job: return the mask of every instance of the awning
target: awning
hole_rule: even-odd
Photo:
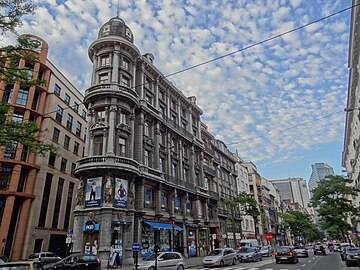
[[[172,224],[168,223],[154,222],[148,221],[144,221],[144,222],[155,230],[172,230]],[[182,231],[184,230],[180,227],[176,225],[175,225],[174,229],[178,231]]]

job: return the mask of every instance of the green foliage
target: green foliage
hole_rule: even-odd
[[[326,179],[321,181],[313,191],[313,197],[310,203],[317,211],[320,217],[322,228],[335,234],[340,231],[345,241],[346,239],[345,232],[350,231],[351,226],[348,222],[348,216],[358,216],[358,208],[352,205],[352,201],[347,198],[357,196],[360,189],[346,185],[351,182],[345,180],[342,176],[337,176],[329,175]]]
[[[26,147],[29,151],[37,154],[43,156],[49,152],[57,154],[57,147],[52,144],[48,144],[44,143],[43,139],[43,135],[44,131],[34,122],[19,122],[8,121],[6,117],[10,112],[8,104],[0,103],[0,146],[5,147],[12,147],[16,142],[21,144]]]
[[[15,32],[17,27],[21,26],[22,24],[21,18],[25,15],[32,14],[35,8],[35,4],[30,1],[26,0],[0,0],[0,27],[1,35],[3,35],[7,32]]]

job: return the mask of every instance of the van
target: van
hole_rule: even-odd
[[[259,247],[259,244],[257,240],[255,239],[243,239],[241,240],[240,241],[240,247]]]

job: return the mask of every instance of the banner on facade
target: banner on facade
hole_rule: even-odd
[[[115,194],[114,205],[115,207],[126,208],[128,207],[128,180],[121,179],[119,178],[115,178]]]
[[[85,207],[91,207],[100,206],[101,202],[101,193],[102,177],[97,177],[95,178],[91,178],[87,179],[86,190],[85,203]]]

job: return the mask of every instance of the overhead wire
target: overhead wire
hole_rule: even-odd
[[[168,74],[162,77],[167,78],[175,75],[180,74],[193,69],[203,66],[222,59],[244,51],[260,45],[276,39],[294,32],[319,22],[330,18],[352,9],[355,7],[360,5],[360,3],[358,3],[325,16],[310,22],[281,33],[258,42],[256,42],[247,46],[231,52],[200,63],[188,67]],[[140,84],[130,87],[130,89],[134,89],[145,85],[150,82],[145,82]],[[70,108],[77,106],[75,105],[69,105],[63,108],[64,110]],[[44,113],[43,115],[47,115],[58,111],[56,110]],[[84,104],[82,101],[78,105]],[[151,82],[155,82],[152,79]],[[328,116],[324,116],[325,118]],[[318,119],[322,119],[322,117]]]

